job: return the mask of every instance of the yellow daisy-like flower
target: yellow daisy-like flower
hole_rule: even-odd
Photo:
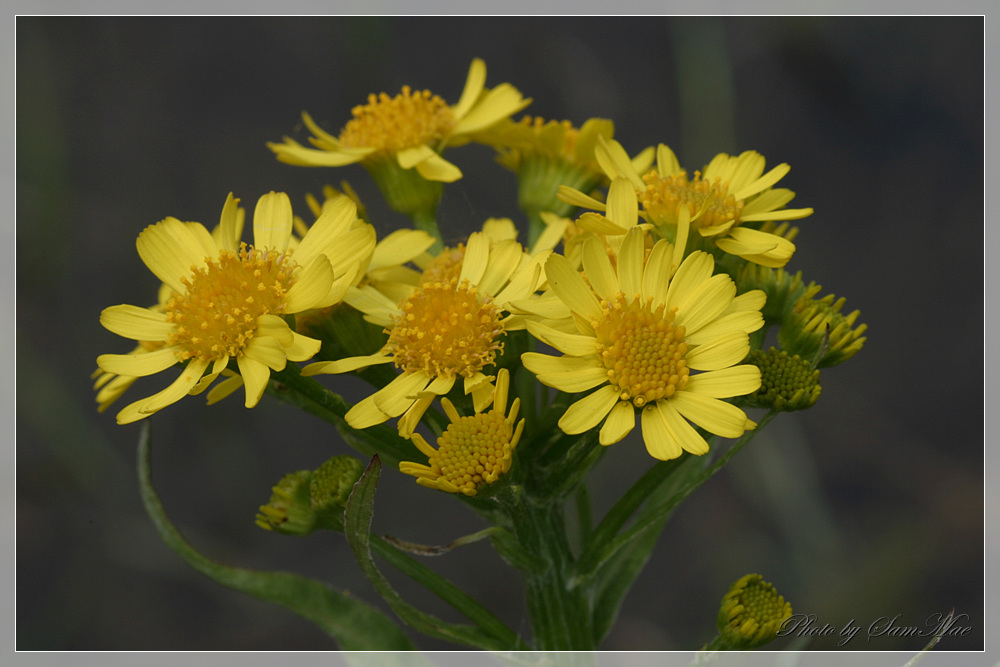
[[[445,147],[468,143],[471,135],[484,130],[524,108],[531,102],[507,82],[491,89],[485,88],[486,66],[478,57],[472,62],[463,92],[457,104],[449,106],[442,98],[427,91],[412,91],[407,85],[394,98],[386,94],[370,95],[367,104],[355,107],[352,111],[353,117],[336,137],[319,127],[307,113],[303,112],[303,120],[314,136],[309,139],[315,148],[307,148],[287,137],[282,144],[272,143],[267,144],[282,162],[303,166],[342,166],[360,162],[368,166],[387,159],[396,161],[401,169],[416,169],[423,178],[433,181],[452,182],[461,178],[461,170],[440,156]]]
[[[528,352],[522,355],[523,364],[544,384],[569,393],[597,390],[571,405],[558,423],[565,433],[580,434],[602,423],[599,440],[605,446],[619,441],[635,428],[635,410],[641,410],[643,439],[650,454],[661,461],[679,457],[684,450],[698,455],[708,452],[708,444],[687,420],[721,437],[738,437],[755,426],[742,410],[719,399],[748,394],[760,386],[760,369],[740,364],[750,350],[748,334],[764,325],[760,311],[765,297],[759,290],[736,296],[736,286],[727,274],[713,275],[714,259],[700,250],[687,256],[672,275],[675,248],[662,239],[646,250],[647,232],[639,226],[629,229],[613,262],[599,237],[590,237],[582,246],[583,275],[562,255],[551,255],[545,265],[551,292],[571,313],[571,318],[562,321],[528,320],[527,329],[537,338],[563,353],[560,357]]]
[[[446,395],[461,377],[466,395],[470,393],[477,408],[487,404],[492,393],[491,377],[484,373],[502,348],[502,338],[508,329],[504,313],[506,305],[511,299],[522,299],[533,293],[539,284],[541,272],[536,262],[522,265],[523,250],[516,241],[508,240],[492,246],[489,238],[482,232],[471,234],[465,249],[458,276],[424,283],[398,304],[371,286],[364,286],[351,291],[346,301],[365,314],[368,321],[385,326],[389,337],[387,344],[377,354],[311,364],[302,370],[305,375],[348,372],[378,364],[393,363],[403,371],[395,380],[355,405],[344,418],[354,428],[365,428],[402,415],[397,428],[404,437],[409,437],[435,396]]]
[[[271,193],[259,199],[254,214],[254,246],[239,243],[241,222],[236,199],[229,195],[222,212],[218,233],[214,237],[203,225],[168,218],[143,230],[137,241],[138,254],[150,270],[173,292],[161,309],[121,305],[105,309],[101,315],[102,326],[124,337],[150,343],[155,349],[129,354],[104,354],[96,361],[103,372],[131,378],[152,375],[179,363],[185,365],[179,377],[168,388],[124,408],[117,416],[119,424],[137,421],[181,399],[184,395],[200,393],[223,372],[234,357],[240,372],[239,383],[229,383],[230,391],[243,383],[246,388],[246,407],[254,407],[264,392],[272,369],[283,370],[287,360],[303,361],[317,353],[320,342],[293,332],[283,316],[339,302],[357,276],[359,262],[374,248],[374,229],[357,222],[353,206],[332,207],[293,250],[290,246],[293,218],[290,201],[284,193]]]
[[[523,431],[524,419],[517,422],[520,400],[515,398],[508,415],[507,402],[510,375],[506,369],[500,369],[491,400],[492,408],[488,413],[477,410],[474,416],[460,416],[452,403],[446,398],[442,398],[441,403],[451,423],[437,440],[437,448],[431,447],[419,433],[412,433],[411,439],[421,452],[428,456],[428,465],[409,462],[400,462],[400,471],[416,477],[419,484],[451,493],[462,493],[468,496],[473,496],[495,482],[511,468],[514,450]]]
[[[661,143],[657,149],[656,167],[642,174],[636,169],[620,144],[611,140],[601,141],[596,150],[596,157],[610,178],[626,178],[636,191],[645,217],[671,241],[678,232],[684,211],[696,233],[695,247],[711,251],[713,247],[755,263],[772,268],[783,267],[794,253],[795,245],[784,236],[759,229],[761,223],[805,218],[813,212],[812,208],[794,209],[782,208],[795,196],[791,190],[773,187],[791,168],[783,163],[764,174],[765,158],[755,151],[747,151],[737,156],[718,154],[702,172],[696,171],[692,179],[680,165],[672,150]],[[559,195],[567,203],[603,211],[608,206],[580,192],[563,187]],[[624,227],[616,232],[608,230],[602,233],[625,233]]]

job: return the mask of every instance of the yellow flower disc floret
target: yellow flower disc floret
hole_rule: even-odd
[[[404,371],[423,371],[435,377],[453,378],[457,376],[471,377],[493,361],[503,344],[497,340],[504,330],[501,320],[501,311],[490,297],[482,297],[473,285],[453,279],[447,282],[426,283],[400,304],[401,313],[389,332],[389,339],[382,352],[393,357],[395,364]]]
[[[639,299],[628,300],[623,294],[619,294],[614,303],[602,302],[603,317],[594,323],[597,342],[597,355],[607,372],[609,383],[618,389],[620,400],[630,401],[639,409],[649,403],[673,396],[676,391],[684,389],[688,382],[689,370],[685,356],[688,346],[684,339],[685,328],[674,323],[674,310],[667,312],[662,304],[653,309],[651,299],[644,302]]]
[[[477,490],[496,481],[500,475],[509,471],[512,460],[512,425],[501,411],[494,411],[463,417],[451,423],[438,440],[438,451],[429,461],[431,470],[436,476],[436,487],[452,492],[460,492],[470,496],[476,495]]]
[[[401,93],[392,98],[385,93],[369,95],[368,104],[355,107],[352,111],[354,118],[347,123],[339,138],[343,148],[375,148],[386,152],[395,153],[414,146],[435,144],[447,137],[455,122],[452,110],[443,99],[427,90],[413,92],[408,86],[404,86]]]
[[[178,346],[180,360],[194,358],[209,360],[237,356],[255,335],[258,318],[263,315],[280,314],[284,311],[286,293],[295,281],[291,274],[296,266],[287,253],[258,250],[241,243],[239,252],[222,250],[217,258],[208,260],[205,266],[194,269],[193,275],[182,279],[186,293],[174,295],[165,306],[166,320],[176,325],[166,344]]]
[[[638,194],[644,210],[649,214],[655,224],[676,224],[681,205],[687,206],[692,218],[692,224],[697,227],[711,227],[737,221],[745,203],[728,192],[729,185],[717,178],[713,181],[703,180],[699,171],[695,172],[693,179],[689,180],[685,171],[661,177],[655,170],[642,176],[647,188]],[[699,211],[703,211],[700,217],[695,218]]]
[[[421,283],[436,282],[446,282],[460,277],[462,269],[462,264],[465,254],[465,245],[460,243],[455,247],[447,247],[437,255],[434,259],[423,271],[420,279]]]

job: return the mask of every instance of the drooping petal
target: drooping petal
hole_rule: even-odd
[[[321,374],[339,374],[369,367],[374,365],[392,362],[392,357],[380,353],[367,356],[359,356],[346,358],[334,361],[329,361],[317,362],[306,366],[301,370],[303,376],[313,376]]]
[[[242,354],[238,359],[244,355],[272,369],[280,371],[284,369],[286,365],[287,359],[284,348],[278,339],[268,336],[256,335],[244,348]]]
[[[657,401],[656,409],[682,449],[696,455],[704,455],[710,450],[707,442],[681,415],[673,406],[672,400]]]
[[[140,413],[151,414],[180,400],[198,383],[209,364],[208,360],[192,359],[174,382],[163,390],[145,400],[139,409]]]
[[[353,428],[358,429],[362,429],[383,423],[388,420],[390,416],[381,411],[375,403],[374,396],[369,396],[354,405],[345,415],[345,421]]]
[[[422,371],[404,372],[383,388],[372,395],[376,406],[384,413],[391,417],[397,417],[403,414],[412,404],[417,394],[425,389],[431,380],[427,373]]]
[[[671,460],[680,456],[683,451],[678,437],[673,434],[660,410],[661,401],[644,408],[641,414],[641,424],[643,440],[650,455],[659,460]]]

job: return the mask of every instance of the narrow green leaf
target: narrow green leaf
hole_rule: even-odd
[[[327,584],[287,572],[269,572],[230,567],[213,561],[199,553],[186,541],[167,517],[161,502],[153,487],[151,477],[151,427],[148,419],[143,425],[138,448],[138,469],[141,493],[145,508],[164,542],[194,569],[223,585],[266,601],[280,605],[311,621],[336,640],[342,650],[411,650],[415,648],[399,627],[383,613],[357,599],[331,589]]]
[[[419,610],[401,598],[374,563],[371,553],[371,523],[373,514],[374,498],[381,469],[381,463],[377,453],[355,487],[348,501],[345,516],[345,534],[359,565],[372,584],[401,619],[415,629],[429,636],[486,650],[506,651],[517,648],[509,642],[499,639],[474,626],[449,623]]]

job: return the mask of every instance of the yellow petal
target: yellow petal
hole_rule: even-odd
[[[308,376],[312,376],[320,374],[339,374],[369,367],[374,365],[392,362],[392,357],[378,353],[373,355],[351,357],[333,361],[318,362],[308,365],[302,369],[302,375]]]
[[[477,285],[482,277],[489,259],[490,251],[490,241],[488,236],[481,232],[475,232],[469,236],[463,261],[459,281],[467,280],[473,285]]]
[[[748,364],[744,364],[723,369],[689,375],[688,383],[684,391],[718,399],[748,395],[761,387],[761,375],[758,367]]]
[[[97,358],[97,362],[102,371],[115,374],[136,377],[141,377],[154,374],[172,366],[179,361],[176,347],[168,347],[153,351],[135,354],[109,354],[101,355]]]
[[[740,363],[750,351],[749,339],[746,333],[734,332],[719,337],[706,344],[700,345],[688,351],[685,356],[690,368],[696,370],[719,370]]]
[[[746,199],[771,187],[783,178],[790,170],[790,165],[783,163],[775,167],[765,174],[733,193],[734,198],[738,200]]]
[[[566,305],[576,312],[590,320],[598,320],[603,312],[596,297],[580,275],[564,256],[552,254],[546,262],[545,268],[546,276],[551,288]]]
[[[290,346],[293,342],[293,332],[284,319],[276,315],[261,315],[257,320],[256,336],[261,336],[274,337],[284,347]]]
[[[294,256],[296,262],[303,266],[308,264],[316,255],[321,254],[331,255],[337,252],[340,240],[348,231],[352,222],[357,219],[357,212],[355,203],[347,197],[339,197],[331,203],[323,208],[317,220],[309,229],[297,247]]]
[[[600,367],[599,361],[594,357],[575,357],[569,356],[557,357],[535,352],[526,352],[521,355],[522,364],[531,372],[536,375],[541,375],[574,371]]]
[[[731,303],[736,293],[736,285],[727,274],[717,274],[702,283],[689,293],[688,298],[675,304],[678,308],[675,319],[678,324],[684,326],[689,332],[695,332],[721,315]]]
[[[244,385],[242,376],[238,375],[233,375],[215,386],[210,390],[206,396],[207,405],[212,405],[224,399],[236,391]]]
[[[103,326],[110,331],[131,340],[146,341],[161,341],[166,339],[174,329],[174,325],[166,321],[166,315],[162,312],[155,311],[130,305],[120,305],[107,308],[101,312],[100,321]]]
[[[565,185],[560,185],[557,194],[558,199],[573,206],[601,211],[606,211],[606,204],[592,197],[570,187]]]
[[[370,272],[385,267],[405,264],[428,249],[436,241],[431,235],[421,230],[400,229],[393,232],[378,242],[373,251],[369,268]]]
[[[270,377],[270,371],[267,365],[244,354],[237,357],[237,362],[245,387],[245,407],[252,408],[258,403],[266,388]]]
[[[155,276],[181,295],[187,292],[181,280],[191,274],[192,267],[204,266],[206,256],[201,245],[184,224],[173,218],[168,218],[146,228],[139,234],[136,244],[141,259]]]
[[[244,347],[243,354],[256,361],[274,370],[283,370],[286,365],[287,359],[284,348],[278,339],[269,336],[257,335]]]
[[[605,423],[600,430],[599,439],[600,444],[605,446],[619,442],[635,428],[635,411],[631,403],[624,401],[616,403],[609,414]]]
[[[271,192],[259,198],[253,215],[254,245],[255,249],[268,249],[283,252],[287,249],[293,226],[293,215],[291,203],[287,194]]]
[[[617,236],[625,234],[629,229],[622,226],[611,220],[606,216],[591,212],[585,212],[577,219],[577,225],[582,229],[597,234],[612,236]]]
[[[528,331],[536,338],[565,354],[576,356],[596,355],[596,339],[592,337],[562,332],[539,322],[528,320],[526,324]]]
[[[668,311],[688,299],[689,294],[703,282],[711,278],[715,263],[711,255],[700,251],[691,253],[680,265],[670,282],[666,299],[666,307]]]
[[[499,243],[490,251],[489,258],[485,270],[478,283],[479,290],[483,293],[489,295],[495,295],[508,282],[520,263],[524,250],[516,240],[507,240]]]
[[[599,137],[598,144],[595,150],[595,157],[602,168],[609,178],[624,177],[629,181],[636,190],[645,189],[645,184],[633,167],[630,159],[621,144],[615,140]]]
[[[240,200],[234,197],[232,193],[229,192],[220,217],[218,240],[218,245],[220,249],[228,250],[234,252],[238,250],[240,237],[242,232],[238,214]]]
[[[669,399],[669,403],[684,417],[706,430],[722,437],[737,438],[741,436],[746,429],[747,418],[745,413],[738,407],[720,400],[685,390],[676,393]]]
[[[764,324],[764,319],[760,311],[744,311],[731,313],[720,317],[695,331],[685,335],[685,340],[692,345],[702,345],[708,343],[717,338],[736,332],[751,333],[760,329]]]
[[[421,162],[436,154],[434,150],[425,144],[420,145],[400,150],[397,154],[397,162],[402,169],[411,169]]]
[[[670,147],[664,144],[659,144],[656,150],[657,172],[660,176],[664,177],[681,172],[682,170],[674,152]]]
[[[334,280],[334,273],[329,261],[325,255],[317,255],[306,267],[298,272],[295,282],[285,295],[285,313],[290,314],[299,313],[312,308],[323,307],[330,304],[325,304]]]
[[[630,300],[641,295],[643,263],[645,250],[644,245],[645,234],[641,229],[633,228],[626,236],[619,251],[618,262],[618,280],[621,287],[621,292]]]
[[[583,267],[588,280],[602,300],[613,301],[621,290],[618,278],[610,261],[603,242],[598,237],[589,237],[584,244],[582,255]]]
[[[801,219],[813,214],[814,209],[810,208],[802,208],[798,209],[784,209],[780,210],[754,214],[740,215],[741,222],[769,221],[790,220]]]
[[[377,407],[390,417],[397,417],[405,412],[412,404],[417,394],[425,389],[432,379],[426,372],[420,371],[415,372],[405,372],[397,377],[385,387],[373,394],[373,398]]]
[[[605,386],[572,404],[560,419],[558,425],[567,434],[577,434],[585,432],[598,425],[608,414],[619,400],[617,391],[612,386]]]
[[[468,134],[484,130],[524,108],[530,104],[531,100],[523,98],[522,94],[514,87],[504,82],[482,95],[473,108],[460,119],[453,129],[452,135]]]
[[[589,390],[608,381],[607,370],[602,367],[596,367],[557,373],[541,374],[537,375],[538,380],[544,384],[568,393],[575,393]]]
[[[705,439],[682,417],[672,405],[671,400],[658,401],[655,408],[682,449],[696,455],[703,455],[709,452],[709,446]]]
[[[324,166],[337,167],[356,163],[361,161],[369,154],[377,149],[368,147],[354,149],[322,150],[307,148],[287,138],[281,144],[270,142],[266,146],[275,153],[278,160],[283,163],[301,166]]]
[[[321,341],[296,333],[292,331],[293,341],[290,345],[285,346],[285,354],[288,360],[298,362],[304,361],[311,358],[317,354],[321,348]]]
[[[671,460],[680,456],[683,452],[679,440],[672,432],[659,408],[659,404],[665,402],[661,401],[654,404],[646,406],[641,413],[641,424],[643,440],[649,454],[658,460]]]
[[[352,428],[361,429],[380,424],[388,420],[390,416],[381,411],[375,404],[373,396],[369,396],[356,404],[346,413],[345,420]]]
[[[625,177],[614,178],[610,186],[607,201],[607,210],[606,217],[623,228],[628,229],[635,226],[638,221],[638,203],[635,189]]]
[[[141,413],[150,414],[176,402],[185,396],[199,382],[208,366],[208,361],[193,358],[187,365],[178,378],[168,387],[145,400],[139,409]]]
[[[439,155],[435,153],[415,165],[420,176],[430,181],[452,183],[462,178],[462,173],[459,168]]]
[[[671,254],[673,246],[665,240],[660,240],[653,245],[642,273],[642,280],[641,291],[643,300],[653,299],[652,304],[653,309],[665,303],[669,282]]]
[[[475,58],[471,64],[463,90],[458,103],[452,107],[452,113],[454,118],[459,119],[463,118],[472,108],[475,103],[479,98],[484,88],[487,70],[483,60],[479,58]]]

